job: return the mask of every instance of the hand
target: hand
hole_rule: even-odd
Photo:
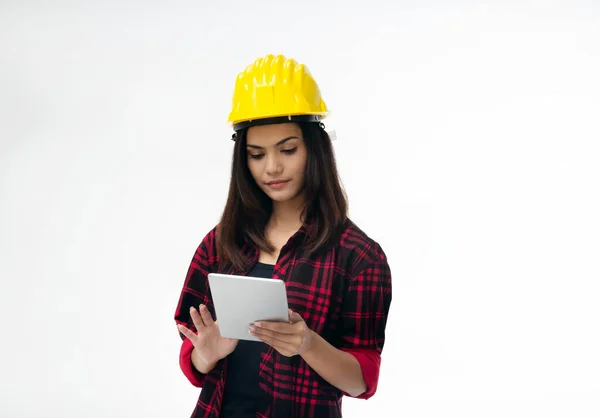
[[[202,360],[208,365],[213,364],[230,354],[236,347],[238,340],[222,337],[219,330],[218,321],[214,321],[210,313],[205,305],[199,305],[200,313],[193,307],[190,308],[190,315],[197,332],[197,334],[179,323],[178,327],[179,331],[189,339],[193,344],[195,349]]]
[[[297,313],[289,310],[289,323],[279,322],[259,321],[250,326],[250,334],[256,336],[262,341],[269,345],[286,357],[303,354],[311,348],[313,333],[308,327],[302,317]]]

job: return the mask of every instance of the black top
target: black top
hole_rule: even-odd
[[[244,418],[248,417],[255,418],[258,409],[260,404],[260,398],[263,394],[258,385],[258,380],[260,361],[260,354],[266,348],[266,344],[262,342],[240,340],[235,349],[228,357],[227,375],[221,414],[220,416],[224,418]],[[255,277],[272,278],[274,265],[265,264],[259,262],[247,275]]]

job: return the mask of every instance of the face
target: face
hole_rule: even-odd
[[[300,127],[294,123],[277,124],[251,127],[247,133],[247,159],[249,169],[257,184],[273,201],[282,202],[297,198],[300,194],[304,185],[304,174],[307,158],[307,151]]]

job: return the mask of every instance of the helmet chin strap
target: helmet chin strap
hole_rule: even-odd
[[[335,141],[337,138],[336,131],[334,130],[327,131],[323,122],[320,122],[319,125],[320,128],[327,133],[331,141]]]

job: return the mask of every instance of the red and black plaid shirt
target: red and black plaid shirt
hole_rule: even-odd
[[[379,245],[349,220],[339,241],[328,249],[308,258],[302,258],[297,250],[305,234],[310,234],[310,227],[304,226],[282,247],[272,278],[285,280],[289,307],[301,315],[308,327],[317,333],[334,346],[355,356],[361,367],[367,390],[359,398],[367,399],[376,392],[381,355],[384,344],[386,323],[391,301],[391,274],[386,256]],[[269,346],[260,359],[259,387],[270,396],[257,417],[340,417],[342,395],[350,396],[325,381],[299,356],[285,357]],[[210,295],[207,275],[211,272],[246,275],[258,260],[258,250],[247,242],[241,251],[251,261],[247,271],[240,271],[229,264],[221,269],[216,250],[216,227],[206,235],[197,248],[187,274],[176,310],[175,321],[195,331],[189,312],[190,307],[205,304],[215,318],[214,307]],[[222,359],[206,376],[197,371],[191,363],[192,343],[180,333],[183,340],[180,353],[180,366],[185,376],[194,386],[202,388],[195,408],[192,414],[193,418],[217,418],[220,412],[226,377],[227,359]]]

